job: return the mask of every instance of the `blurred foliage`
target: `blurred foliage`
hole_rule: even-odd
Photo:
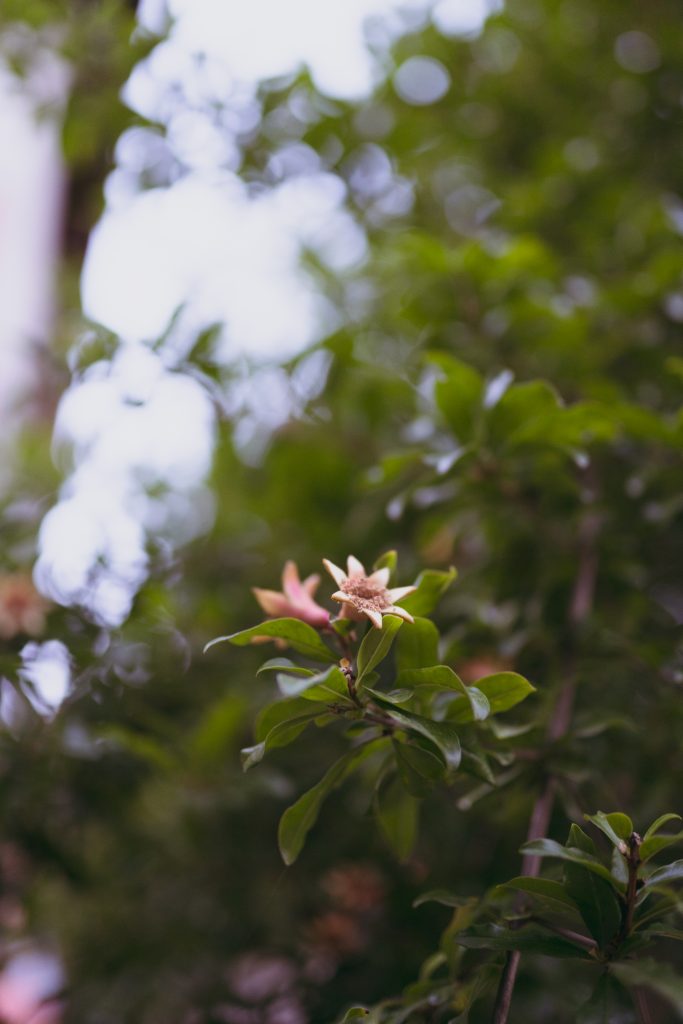
[[[213,529],[182,552],[151,552],[155,569],[121,630],[103,630],[81,609],[53,609],[46,634],[66,642],[74,664],[75,689],[52,718],[35,711],[18,671],[23,635],[6,641],[2,655],[5,731],[0,735],[3,887],[0,914],[9,942],[27,934],[60,951],[67,975],[65,1020],[79,1024],[332,1021],[349,1006],[407,993],[388,1010],[404,1022],[456,1019],[476,997],[470,1020],[489,1021],[500,960],[457,944],[476,900],[518,875],[531,806],[550,775],[558,793],[547,836],[557,839],[599,807],[621,808],[642,828],[661,812],[680,811],[682,649],[681,359],[677,344],[683,313],[680,174],[683,68],[679,5],[669,0],[635,10],[614,0],[510,0],[474,40],[449,39],[427,26],[396,41],[388,71],[414,56],[431,56],[449,71],[450,90],[428,106],[406,103],[388,79],[366,103],[352,105],[319,97],[307,76],[262,88],[262,123],[243,142],[243,178],[266,188],[296,167],[273,156],[305,144],[348,185],[348,203],[369,234],[369,257],[357,271],[334,277],[313,261],[312,274],[343,314],[343,327],[319,346],[331,358],[321,392],[271,438],[259,459],[242,459],[228,422],[222,423],[211,482],[219,509]],[[352,552],[367,562],[395,547],[404,584],[426,567],[460,572],[434,615],[444,640],[440,657],[467,681],[511,668],[532,680],[538,692],[513,715],[516,755],[496,787],[464,775],[426,797],[415,853],[400,864],[369,820],[369,793],[349,783],[331,796],[295,865],[283,871],[276,848],[277,819],[346,749],[340,733],[315,729],[244,776],[237,751],[252,740],[252,719],[276,694],[269,676],[252,677],[263,648],[200,653],[207,640],[257,622],[250,586],[274,587],[287,557],[309,573]],[[82,202],[91,211],[117,134],[132,119],[116,96],[138,52],[129,43],[133,12],[122,4],[28,4],[2,8],[33,27],[63,21],[78,81],[67,120],[66,149]],[[628,1014],[618,971],[596,984],[580,960],[549,959],[529,940],[513,1001],[514,1020],[572,1022],[586,1001]],[[29,564],[35,532],[55,482],[32,441],[6,506],[3,557],[8,572]],[[194,372],[219,396],[230,390],[236,369],[216,363],[209,339],[178,372]],[[651,1019],[664,1022],[682,1008],[669,975],[653,985],[650,961],[641,961],[635,985],[653,988]],[[557,698],[575,683],[574,716],[563,735],[546,737]],[[439,905],[410,906],[422,892],[442,888],[464,901],[449,919]],[[658,957],[676,979],[676,938],[661,934]],[[293,380],[311,357],[306,352],[286,367]]]

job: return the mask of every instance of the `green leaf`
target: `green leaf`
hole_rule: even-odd
[[[423,716],[398,708],[390,703],[380,694],[375,691],[368,691],[379,706],[389,714],[392,720],[405,729],[415,732],[425,737],[433,743],[443,755],[449,768],[455,769],[459,766],[461,758],[461,750],[459,738],[452,725],[444,722],[437,722]]]
[[[453,702],[448,709],[447,716],[450,721],[458,723],[465,723],[473,721],[484,721],[491,712],[490,704],[485,694],[475,686],[466,686],[465,691],[465,697],[466,703],[462,701]]]
[[[244,748],[241,752],[242,767],[245,772],[263,759],[265,753],[269,750],[286,746],[299,736],[313,719],[319,717],[322,709],[318,708],[275,725],[268,733],[265,739],[255,745]]]
[[[631,986],[645,986],[651,989],[670,1003],[676,1011],[679,1017],[683,1020],[683,977],[668,964],[652,960],[639,960],[613,964],[610,970],[625,984]]]
[[[570,846],[575,847],[585,852],[595,856],[597,852],[595,844],[590,836],[585,833],[579,826],[573,823],[570,828],[566,846]]]
[[[553,840],[544,838],[525,843],[520,850],[523,854],[532,854],[542,857],[556,858],[580,865],[600,877],[611,883],[612,879],[610,872],[607,867],[594,856],[578,848],[569,846],[565,847]]]
[[[437,628],[431,620],[417,616],[413,624],[406,623],[397,639],[396,646],[396,666],[398,671],[427,667],[438,663],[438,650],[439,634]]]
[[[375,798],[375,813],[381,829],[397,857],[402,861],[406,860],[412,852],[417,838],[418,814],[418,802],[404,787],[399,777],[395,776],[380,788]]]
[[[443,889],[434,889],[422,894],[415,899],[412,904],[414,909],[428,902],[435,902],[448,907],[457,908],[467,905],[470,900],[449,890]]]
[[[607,881],[590,870],[568,860],[564,865],[565,885],[567,892],[577,905],[586,926],[600,948],[604,949],[620,928],[622,918],[620,906],[611,879]]]
[[[288,675],[311,676],[316,673],[313,669],[298,665],[289,659],[282,657],[275,657],[265,662],[256,672],[257,676],[266,672],[285,670]]]
[[[444,418],[459,441],[466,443],[473,438],[481,411],[484,389],[484,384],[481,376],[474,368],[452,356],[440,353],[431,356],[431,361],[437,364],[446,376],[435,383],[435,400]]]
[[[663,825],[671,821],[675,820],[679,821],[683,820],[680,815],[673,813],[665,813],[656,819],[648,828],[643,837],[643,842],[647,841],[659,831]]]
[[[444,778],[446,766],[444,762],[433,749],[428,750],[414,743],[404,743],[393,740],[393,747],[397,765],[397,770],[406,789],[415,797],[424,797],[433,788],[434,784]]]
[[[331,766],[323,778],[286,810],[280,820],[278,831],[278,840],[280,852],[285,864],[289,866],[296,860],[304,845],[308,833],[317,820],[322,804],[331,791],[339,785],[369,756],[386,744],[384,739],[377,739],[350,750]]]
[[[450,568],[447,572],[436,570],[424,570],[418,577],[415,584],[418,589],[401,600],[400,605],[414,616],[422,616],[429,615],[436,607],[441,597],[452,583],[457,575],[455,568]]]
[[[662,850],[672,845],[683,842],[683,832],[672,835],[652,835],[648,838],[644,839],[640,847],[639,852],[641,861],[645,862],[654,856]]]
[[[502,447],[512,447],[516,444],[541,440],[547,442],[548,432],[555,423],[558,411],[561,407],[556,391],[546,381],[531,381],[512,385],[487,415],[488,432],[492,440]]]
[[[205,654],[213,646],[226,641],[238,646],[247,646],[257,637],[278,638],[284,640],[293,648],[313,660],[332,662],[338,661],[338,657],[324,644],[316,630],[305,622],[295,618],[280,618],[265,621],[261,624],[233,634],[219,637],[209,642],[204,649]]]
[[[566,887],[561,882],[530,876],[519,876],[503,884],[499,888],[511,889],[528,893],[544,901],[548,901],[552,904],[557,904],[574,911],[578,911],[576,904],[567,891]]]
[[[683,860],[678,860],[656,870],[644,881],[643,892],[663,886],[667,886],[671,883],[683,881]]]
[[[381,630],[371,627],[361,643],[357,660],[358,672],[357,683],[360,685],[364,677],[376,667],[387,655],[395,637],[404,622],[400,617],[392,615],[384,615],[382,619],[382,626]]]
[[[576,1024],[638,1024],[639,1018],[628,992],[620,982],[609,973],[603,973],[599,979],[593,992],[586,1003],[580,1008],[576,1017]]]
[[[341,700],[350,702],[346,677],[339,667],[335,665],[319,673],[303,678],[298,678],[278,673],[277,683],[281,693],[286,697],[301,696],[305,699],[322,702],[327,701],[337,702]]]
[[[631,819],[625,814],[618,812],[606,814],[599,811],[594,815],[584,815],[585,819],[593,824],[602,831],[617,849],[625,855],[628,851],[628,841],[633,832],[633,824]]]
[[[462,748],[461,770],[491,785],[495,785],[496,780],[488,758],[482,749],[473,747],[471,740],[470,745]]]
[[[628,883],[629,873],[628,864],[624,856],[617,847],[612,848],[611,869],[612,878],[617,882],[620,887],[626,887]]]
[[[450,667],[443,665],[432,665],[431,667],[410,669],[405,670],[400,673],[397,680],[400,685],[426,686],[444,690],[451,690],[461,695],[464,700],[451,703],[448,710],[448,720],[457,722],[481,721],[487,717],[490,711],[488,699],[478,688],[466,686]]]
[[[255,739],[259,742],[263,741],[274,726],[302,715],[315,714],[310,702],[300,697],[294,697],[281,700],[267,706],[258,714],[255,724]],[[317,711],[321,714],[327,710],[327,704],[320,703]]]
[[[357,1006],[349,1009],[339,1023],[340,1024],[349,1024],[349,1022],[368,1018],[370,1014],[369,1010],[363,1007]]]
[[[484,925],[473,927],[456,935],[455,940],[458,944],[471,948],[479,948],[510,951],[511,950],[562,958],[591,959],[585,948],[565,938],[550,933],[538,926],[526,926],[522,928],[505,928],[494,925]]]
[[[474,686],[485,695],[489,702],[491,715],[496,714],[509,710],[527,698],[531,693],[535,692],[535,687],[526,679],[517,673],[506,671],[490,675],[476,681]]]
[[[449,666],[437,664],[426,667],[418,667],[402,670],[397,677],[398,686],[428,686],[443,690],[451,690],[466,696],[467,688],[464,683]]]
[[[388,568],[391,575],[395,572],[397,565],[397,551],[393,549],[382,554],[375,562],[373,566],[373,572],[383,568]]]

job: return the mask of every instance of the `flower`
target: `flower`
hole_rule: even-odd
[[[411,586],[387,589],[390,573],[389,568],[381,568],[368,576],[362,564],[353,555],[347,558],[347,573],[326,559],[322,559],[325,567],[332,576],[340,589],[331,598],[342,603],[341,617],[356,619],[366,616],[376,628],[382,629],[382,615],[387,614],[396,615],[409,622],[414,622],[413,617],[404,609],[395,604],[417,589]]]
[[[316,574],[307,577],[304,581],[300,580],[298,568],[294,561],[288,560],[282,574],[282,593],[253,587],[252,591],[263,610],[271,617],[291,617],[299,619],[317,628],[323,628],[328,625],[331,614],[312,599],[320,583],[320,576]]]
[[[18,634],[39,635],[44,631],[48,602],[38,593],[29,576],[17,573],[0,576],[0,639],[11,639]]]

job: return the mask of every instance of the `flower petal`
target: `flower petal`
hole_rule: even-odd
[[[311,598],[315,595],[320,583],[320,575],[316,573],[308,576],[302,583],[303,588]]]
[[[333,578],[337,586],[341,587],[348,576],[345,572],[333,563],[326,559],[322,559],[324,566]]]
[[[382,627],[382,613],[376,610],[372,609],[363,609],[364,613],[371,622],[374,627],[381,629]]]
[[[291,615],[291,605],[285,595],[279,592],[253,587],[252,591],[261,608],[269,615],[273,617],[279,617]]]
[[[362,576],[366,576],[365,568],[355,556],[349,555],[347,559],[348,575],[349,577]]]
[[[353,621],[359,621],[362,619],[362,615],[351,603],[344,603],[340,610],[339,617]]]
[[[410,623],[414,623],[414,618],[409,612],[399,606],[391,605],[383,610],[383,614],[389,614],[397,616]]]
[[[336,592],[331,595],[331,599],[342,603],[347,602],[351,602],[354,600],[351,596],[340,590]]]
[[[284,593],[290,601],[295,602],[301,599],[304,592],[297,565],[293,560],[288,560],[284,567],[282,575],[282,584]]]
[[[390,568],[384,567],[375,571],[368,577],[368,581],[385,589],[390,579]]]
[[[413,586],[407,586],[405,587],[401,587],[389,589],[387,593],[391,602],[396,603],[417,590],[417,587]]]

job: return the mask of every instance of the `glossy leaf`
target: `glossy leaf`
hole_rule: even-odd
[[[298,652],[314,660],[334,663],[339,658],[324,643],[314,628],[299,619],[286,617],[266,621],[261,624],[233,634],[219,637],[209,642],[204,648],[205,652],[220,643],[227,642],[239,646],[246,646],[252,643],[255,638],[264,637],[281,639]]]
[[[304,846],[308,833],[317,820],[322,804],[329,794],[339,785],[368,757],[387,744],[381,738],[350,750],[337,761],[314,787],[305,793],[291,806],[286,810],[280,820],[278,832],[278,842],[280,851],[285,864],[290,865],[295,861]]]
[[[491,785],[495,785],[496,780],[489,758],[483,750],[474,744],[470,738],[467,747],[462,747],[461,770]]]
[[[363,680],[388,654],[397,632],[404,625],[404,620],[395,615],[385,615],[382,619],[382,626],[381,630],[373,627],[369,629],[360,646],[357,660],[358,670],[357,683],[361,685]]]
[[[312,720],[319,717],[322,709],[317,709],[294,717],[275,725],[268,733],[265,739],[255,745],[244,748],[241,752],[242,767],[244,772],[261,761],[267,751],[289,745],[292,741],[298,737]]]
[[[418,815],[418,801],[405,789],[399,776],[394,776],[379,788],[375,801],[375,813],[382,831],[396,856],[403,861],[409,857],[413,850],[417,837]]]
[[[611,867],[611,872],[613,879],[617,882],[619,886],[624,887],[628,884],[629,872],[628,864],[624,856],[617,847],[612,848]]]
[[[600,977],[594,990],[588,1000],[579,1010],[576,1017],[576,1024],[638,1024],[639,1018],[629,994],[622,984],[611,974],[605,972]]]
[[[395,651],[396,659],[396,666],[398,671],[423,668],[435,665],[438,661],[438,650],[439,634],[437,628],[431,620],[417,616],[413,624],[406,623],[397,638]]]
[[[350,1008],[345,1014],[344,1017],[340,1020],[339,1024],[349,1024],[353,1021],[364,1020],[366,1021],[370,1015],[370,1011],[363,1007],[358,1006]]]
[[[612,880],[608,881],[582,866],[567,860],[564,866],[566,891],[578,907],[583,921],[600,948],[604,949],[615,936],[620,927],[622,918],[620,905],[613,887]]]
[[[385,552],[373,563],[373,572],[383,568],[388,568],[391,575],[395,572],[397,565],[397,551],[393,549]]]
[[[643,893],[661,886],[666,886],[683,881],[683,860],[678,860],[664,866],[656,870],[645,879],[643,886]]]
[[[496,714],[509,710],[524,700],[531,694],[535,692],[535,687],[526,679],[517,673],[507,671],[489,675],[477,680],[474,685],[483,693],[489,702],[491,715]]]
[[[517,950],[524,953],[537,954],[553,957],[566,958],[589,959],[589,955],[584,947],[565,938],[551,933],[538,926],[529,925],[521,928],[505,928],[493,925],[482,925],[473,927],[457,935],[456,940],[458,944],[471,948],[479,948],[504,951]]]
[[[683,842],[683,831],[674,835],[661,834],[653,835],[643,840],[639,852],[641,861],[645,862],[663,850],[673,845]]]
[[[606,814],[600,811],[593,815],[585,815],[585,819],[591,822],[605,834],[612,844],[624,854],[628,852],[628,846],[627,841],[633,832],[633,823],[627,815],[617,812]]]
[[[481,376],[474,368],[452,356],[439,353],[433,360],[442,372],[444,377],[435,383],[435,396],[437,404],[444,418],[459,441],[465,444],[472,439],[481,410],[484,390],[484,384]]]
[[[653,822],[646,831],[643,837],[643,841],[647,841],[653,836],[666,824],[671,821],[679,821],[683,820],[680,815],[670,812],[662,815]]]
[[[413,796],[420,797],[426,796],[436,783],[444,778],[446,769],[445,763],[433,748],[428,750],[414,743],[402,743],[394,740],[393,746],[398,772],[405,787]]]
[[[418,896],[412,903],[413,909],[430,902],[435,902],[448,907],[457,908],[466,905],[469,901],[461,895],[446,889],[433,889]]]
[[[458,575],[454,567],[447,571],[431,570],[424,570],[418,577],[415,583],[417,590],[401,600],[400,605],[414,616],[425,616],[433,612],[442,596]]]
[[[348,685],[345,675],[338,666],[334,665],[320,673],[302,678],[298,678],[278,673],[277,680],[278,687],[283,695],[288,697],[300,696],[309,701],[330,702],[349,701]]]
[[[455,769],[459,766],[461,758],[461,749],[459,737],[452,725],[444,722],[439,722],[397,707],[384,699],[383,696],[373,691],[372,696],[376,703],[401,727],[424,736],[434,744],[444,757],[449,768]]]
[[[476,687],[468,687],[447,665],[433,665],[430,667],[405,670],[399,674],[398,681],[401,685],[426,686],[441,690],[450,690],[461,695],[462,699],[449,705],[447,716],[449,720],[460,723],[485,720],[491,710],[487,697]]]
[[[280,700],[265,707],[256,718],[255,727],[255,739],[259,742],[265,740],[271,730],[277,725],[302,715],[316,714],[316,710],[311,706],[311,702],[299,697],[293,697]],[[321,714],[327,710],[327,705],[321,702],[318,706],[317,712]]]
[[[277,657],[270,659],[260,666],[256,673],[257,676],[264,673],[284,671],[287,675],[310,676],[315,675],[315,670],[307,667],[298,665],[289,659],[282,657]]]
[[[577,912],[579,908],[569,894],[565,886],[561,882],[537,877],[525,876],[519,876],[505,883],[499,888],[507,888],[527,893],[540,899],[545,902],[549,902],[563,908]]]
[[[648,959],[613,964],[611,970],[625,985],[644,986],[651,989],[671,1004],[680,1019],[683,1019],[683,976],[668,964]]]
[[[539,839],[524,844],[519,851],[525,854],[532,854],[542,857],[554,858],[580,865],[600,877],[611,883],[612,877],[607,867],[599,861],[597,857],[575,847],[566,847],[551,839]]]

